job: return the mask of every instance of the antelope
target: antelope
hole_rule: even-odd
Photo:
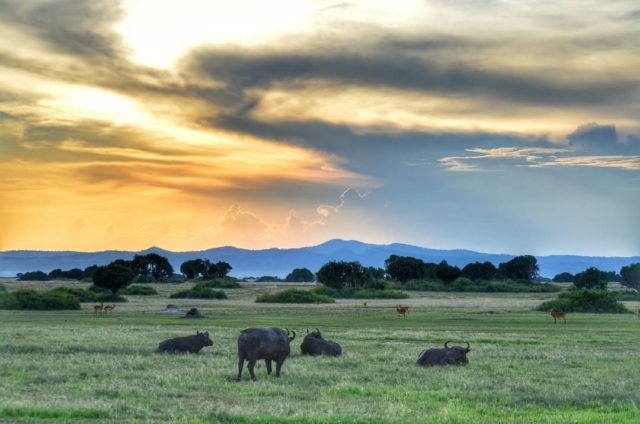
[[[557,323],[557,319],[563,318],[565,325],[566,323],[566,316],[565,318],[566,313],[565,312],[555,311],[551,311],[551,313],[550,313],[554,320],[554,323]]]
[[[107,305],[105,306],[104,307],[104,311],[105,313],[114,311],[115,305]]]
[[[99,312],[104,312],[104,306],[102,302],[100,305],[95,305],[94,308],[94,313],[97,314]]]
[[[397,305],[396,310],[399,316],[400,315],[401,315],[406,318],[406,314],[408,314],[409,310],[409,306]]]
[[[367,302],[363,302],[363,307],[366,308],[367,306]]]

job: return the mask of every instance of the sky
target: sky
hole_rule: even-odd
[[[228,1],[0,0],[0,250],[140,250],[154,245],[180,252],[229,245],[253,249],[308,246],[334,238],[517,254],[640,255],[640,6],[637,1],[427,0],[362,1],[318,0]]]

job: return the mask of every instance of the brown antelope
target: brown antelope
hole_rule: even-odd
[[[406,314],[408,314],[409,310],[409,306],[397,305],[396,310],[399,316],[400,315],[401,315],[406,318]]]
[[[104,311],[105,313],[114,311],[115,305],[107,305],[105,306],[104,307]]]
[[[104,306],[102,302],[100,305],[95,305],[94,308],[94,313],[97,314],[99,312],[104,312]]]
[[[363,307],[366,308],[367,306],[367,302],[363,302]]]
[[[563,318],[565,325],[566,323],[566,314],[565,312],[555,311],[551,311],[551,313],[550,313],[554,320],[554,323],[557,323],[557,319]]]

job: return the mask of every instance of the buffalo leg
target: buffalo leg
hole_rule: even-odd
[[[267,372],[270,375],[272,371],[272,361],[270,360],[265,360]]]
[[[237,380],[240,381],[241,379],[244,362],[244,358],[239,358],[238,367],[238,376]]]
[[[248,360],[247,368],[248,368],[251,378],[254,381],[256,381],[255,373],[254,372],[254,368],[256,363],[256,359],[252,359],[254,358]]]
[[[280,373],[282,366],[284,362],[284,359],[280,360],[277,360],[276,363],[276,377],[280,377]]]

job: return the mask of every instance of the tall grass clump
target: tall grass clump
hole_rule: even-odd
[[[80,303],[77,297],[70,294],[54,290],[46,292],[38,292],[28,289],[26,290],[20,290],[9,293],[4,292],[0,294],[0,309],[21,310],[76,310],[80,309]]]
[[[221,290],[214,290],[200,282],[190,289],[177,292],[171,295],[170,298],[177,298],[200,299],[227,299],[227,296],[225,292]]]
[[[264,294],[257,297],[256,302],[261,303],[335,303],[335,299],[329,295],[323,294],[319,294],[313,290],[304,290],[291,288],[271,294]]]
[[[216,278],[218,279],[208,280],[197,284],[202,285],[211,288],[230,289],[234,289],[242,287],[238,282],[230,278]]]
[[[0,292],[4,292],[6,291],[6,287],[4,285],[0,284]]]
[[[618,296],[616,293],[604,290],[594,289],[587,289],[583,290],[574,290],[562,293],[555,299],[543,303],[535,309],[545,311],[579,312],[590,313],[628,313],[630,312],[622,303],[618,302]]]
[[[132,285],[118,291],[118,294],[129,295],[147,296],[152,295],[157,295],[158,293],[153,287],[138,285]]]

